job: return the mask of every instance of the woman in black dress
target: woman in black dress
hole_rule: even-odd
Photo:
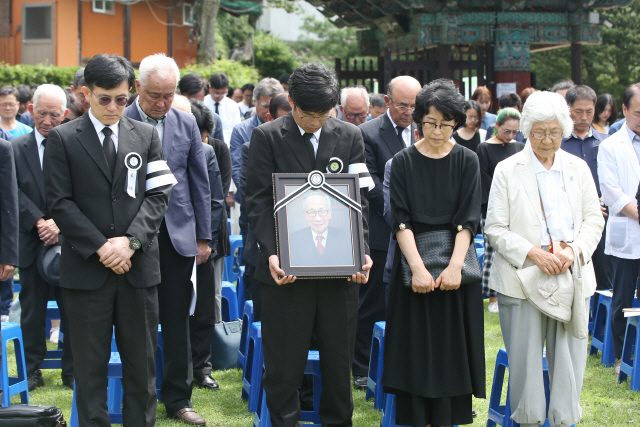
[[[466,120],[464,125],[456,130],[453,134],[454,140],[459,144],[475,152],[477,151],[478,145],[486,139],[486,130],[481,129],[481,107],[475,100],[470,100],[465,103]]]
[[[483,288],[483,297],[489,297],[488,312],[498,313],[498,305],[497,292],[489,288],[490,271],[493,260],[494,251],[484,231],[484,227],[487,211],[487,207],[494,171],[498,163],[516,153],[523,150],[525,145],[512,139],[518,134],[521,115],[518,110],[511,108],[503,108],[499,113],[497,117],[494,136],[478,146],[476,151],[480,164],[482,193],[481,216],[481,227],[484,239],[483,278],[482,282]]]
[[[472,230],[476,230],[479,222],[481,197],[479,164],[475,153],[450,140],[455,127],[465,121],[464,100],[451,80],[439,79],[424,87],[417,96],[413,120],[418,125],[417,133],[421,140],[396,154],[391,165],[390,194],[393,233],[399,244],[394,257],[387,318],[384,371],[382,382],[386,392],[397,395],[396,423],[416,427],[472,424],[472,397],[485,398],[485,373],[482,296],[480,284],[460,286],[463,261],[472,240]],[[437,277],[433,277],[423,264],[415,242],[415,234],[438,230],[457,230],[454,250],[448,267]],[[400,265],[401,251],[407,259],[413,275],[411,288],[404,287]]]

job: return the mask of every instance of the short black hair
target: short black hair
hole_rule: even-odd
[[[551,92],[556,92],[560,90],[565,90],[569,89],[576,84],[570,79],[566,79],[555,83],[551,89]]]
[[[615,101],[612,95],[608,93],[598,96],[595,107],[594,120],[597,123],[599,120],[598,116],[603,112],[607,105],[611,105],[611,114],[607,122],[610,126],[617,121],[617,109]]]
[[[179,90],[182,95],[193,95],[198,93],[204,89],[206,94],[208,84],[206,80],[200,75],[196,73],[190,73],[183,76],[180,80],[178,86]]]
[[[255,87],[253,84],[249,83],[247,83],[241,87],[242,92],[249,90],[254,91]]]
[[[284,73],[278,79],[281,84],[288,84],[289,80],[289,79],[291,75],[290,73]]]
[[[521,99],[517,94],[513,93],[506,93],[501,95],[498,101],[499,108],[501,109],[510,107],[519,110],[521,109],[521,103],[522,103]]]
[[[13,86],[7,85],[8,86],[4,86],[0,87],[0,96],[6,96],[13,95],[16,99],[17,102],[19,98],[19,93],[17,89]]]
[[[74,89],[78,89],[77,88],[85,85],[85,83],[84,72],[85,68],[81,68],[75,72],[73,79],[73,85]]]
[[[584,85],[573,85],[567,92],[565,96],[568,105],[571,106],[578,100],[587,100],[592,102],[596,105],[597,97],[596,92],[588,86]]]
[[[465,112],[465,117],[466,115],[466,111],[470,109],[472,109],[476,111],[478,115],[478,119],[479,119],[476,125],[477,128],[480,128],[482,124],[481,119],[482,115],[481,108],[478,102],[474,100],[470,100],[466,101],[464,106]]]
[[[198,128],[201,133],[206,131],[209,135],[213,134],[215,123],[212,112],[204,105],[204,103],[196,99],[191,98],[189,101],[191,104],[191,110],[194,117],[196,121]]]
[[[288,92],[281,92],[274,95],[271,99],[269,107],[269,112],[274,120],[278,117],[278,110],[280,109],[285,110],[289,112],[292,110],[288,100]]]
[[[373,94],[369,94],[369,102],[370,106],[375,107],[381,107],[386,108],[386,104],[384,100],[384,95],[382,94],[377,93]]]
[[[19,84],[16,88],[19,94],[18,98],[17,98],[19,103],[26,103],[30,101],[33,97],[33,93],[30,88],[30,87],[24,84]]]
[[[423,118],[429,111],[432,106],[443,115],[444,120],[454,120],[458,126],[464,123],[466,119],[465,104],[465,99],[456,87],[453,81],[449,79],[437,79],[422,88],[416,97],[415,109],[412,115],[413,120],[416,124],[420,136],[423,136],[422,125]]]
[[[623,94],[623,105],[628,109],[630,106],[630,101],[633,96],[640,92],[640,83],[634,83],[627,88]]]
[[[229,84],[229,81],[227,76],[223,73],[218,73],[214,74],[210,77],[209,82],[210,86],[215,89],[219,89],[228,88]]]
[[[93,57],[87,64],[84,71],[85,84],[92,90],[96,87],[108,90],[113,89],[119,86],[124,82],[127,82],[129,88],[133,87],[135,80],[135,72],[130,62],[123,57],[117,55],[99,54]]]
[[[336,106],[339,100],[340,94],[340,88],[338,80],[334,70],[320,63],[307,63],[296,69],[291,75],[289,79],[289,93],[295,105],[305,112],[316,113],[326,113]]]

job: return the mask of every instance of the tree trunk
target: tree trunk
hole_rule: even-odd
[[[215,61],[215,31],[216,19],[220,4],[220,0],[203,0],[201,8],[200,19],[200,24],[201,32],[197,55],[197,62],[208,64]]]

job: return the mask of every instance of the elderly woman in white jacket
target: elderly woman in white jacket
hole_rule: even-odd
[[[584,291],[584,310],[588,310],[590,297],[596,288],[591,256],[601,237],[604,223],[594,182],[587,164],[582,160],[560,149],[562,138],[570,136],[573,125],[566,102],[562,96],[551,92],[536,92],[528,98],[522,113],[521,130],[527,139],[526,149],[497,164],[489,197],[485,231],[496,252],[489,282],[489,287],[497,292],[502,333],[509,360],[509,378],[512,419],[524,427],[542,425],[547,417],[552,426],[571,425],[580,421],[581,413],[579,402],[587,356],[587,339],[577,339],[566,332],[564,324],[545,315],[526,299],[515,271],[535,264],[548,275],[564,273],[575,260],[581,263]],[[542,358],[545,341],[551,388],[550,406],[547,416],[543,377]],[[564,243],[572,243],[578,253]]]

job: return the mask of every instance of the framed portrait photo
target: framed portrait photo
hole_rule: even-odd
[[[273,174],[275,213],[276,219],[276,233],[281,267],[287,274],[296,276],[300,279],[319,278],[348,278],[361,270],[365,263],[364,240],[358,174],[325,174],[315,170],[309,174]]]

